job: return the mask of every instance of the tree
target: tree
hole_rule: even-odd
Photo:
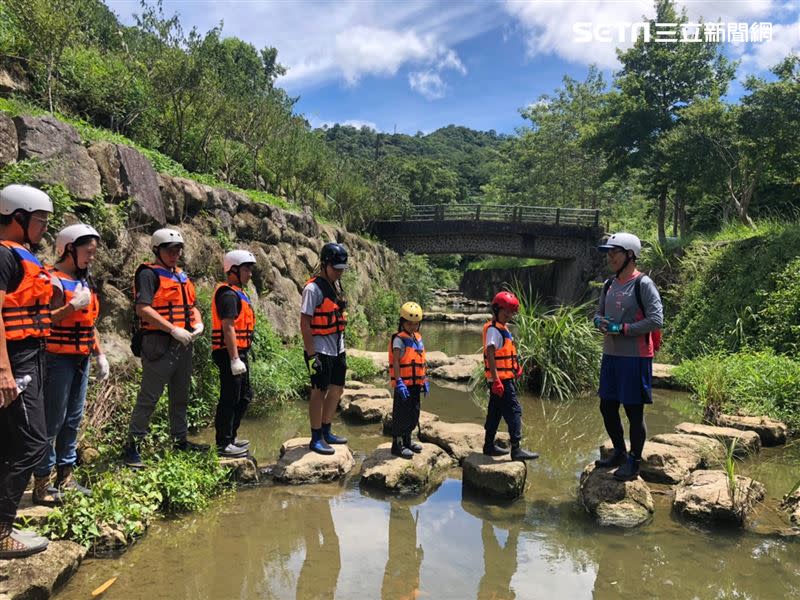
[[[672,0],[656,0],[655,5],[656,16],[649,22],[650,40],[646,42],[643,31],[631,49],[616,52],[623,66],[615,76],[614,85],[616,89],[608,96],[606,117],[594,140],[597,145],[605,151],[609,166],[608,173],[622,174],[632,169],[640,169],[648,193],[656,204],[659,241],[666,241],[665,221],[670,182],[661,169],[666,159],[658,142],[666,133],[679,124],[682,110],[698,99],[723,95],[734,73],[734,66],[727,61],[717,43],[702,41],[690,43],[663,43],[656,40],[656,23],[676,23],[679,28],[688,22],[685,10],[678,17]],[[699,39],[704,40],[702,28]]]

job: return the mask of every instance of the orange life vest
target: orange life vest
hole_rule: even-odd
[[[486,351],[486,344],[487,332],[490,327],[496,328],[500,333],[504,342],[502,348],[495,348],[495,360],[498,377],[502,380],[507,380],[516,378],[516,374],[519,367],[517,351],[511,334],[507,327],[493,320],[486,323],[483,328],[483,341],[484,355],[485,377],[492,380],[492,376]]]
[[[58,322],[53,322],[50,335],[47,340],[46,348],[48,352],[59,354],[89,355],[95,347],[95,337],[94,328],[99,312],[99,301],[96,293],[93,289],[90,304],[84,308],[73,312]],[[80,283],[86,288],[90,287],[87,281],[75,279],[69,275],[55,268],[49,268],[51,275],[59,279],[64,293],[64,304],[68,304],[74,295],[76,286]]]
[[[389,371],[392,387],[396,386],[396,379],[394,371],[393,350],[393,343],[396,337],[403,341],[404,349],[400,357],[400,376],[407,386],[423,386],[426,376],[426,357],[424,345],[421,336],[418,332],[414,332],[413,336],[404,330],[393,335],[390,340],[388,352],[389,358]]]
[[[6,341],[17,341],[29,338],[41,338],[49,336],[51,327],[50,310],[50,302],[52,295],[52,286],[49,274],[37,258],[23,245],[3,239],[0,244],[12,251],[18,260],[23,270],[22,278],[16,290],[6,293],[2,308],[2,316],[5,329]]]
[[[338,333],[342,334],[345,330],[347,318],[346,313],[340,304],[340,300],[337,296],[332,286],[328,281],[321,277],[313,277],[306,282],[306,285],[313,283],[317,285],[322,292],[324,298],[322,303],[316,307],[311,322],[312,335],[317,336],[324,336]]]
[[[236,293],[240,306],[238,315],[234,321],[234,327],[236,335],[236,347],[243,350],[249,349],[252,344],[255,321],[255,314],[249,297],[240,287],[221,282],[216,288],[212,297],[212,350],[222,349],[226,347],[222,327],[222,322],[217,311],[216,297],[220,290],[229,289]]]
[[[193,318],[193,307],[195,306],[196,296],[194,285],[188,276],[179,267],[172,271],[160,265],[152,263],[145,263],[138,267],[134,276],[134,299],[136,295],[135,281],[138,275],[143,269],[148,268],[154,271],[158,277],[159,284],[150,306],[161,316],[175,326],[190,330],[194,327]],[[158,327],[141,320],[140,325],[144,331],[160,331]]]

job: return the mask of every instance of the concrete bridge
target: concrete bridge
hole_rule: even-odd
[[[598,255],[596,248],[605,232],[600,224],[600,211],[584,209],[473,204],[469,205],[441,205],[419,206],[404,214],[398,214],[372,225],[372,232],[390,247],[400,253],[411,252],[422,254],[483,254],[548,259],[557,262],[548,269],[550,281],[545,294],[560,302],[575,302],[583,296],[587,282],[595,277],[598,266]]]

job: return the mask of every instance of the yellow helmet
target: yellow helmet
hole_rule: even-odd
[[[422,307],[416,302],[407,302],[400,307],[400,316],[407,321],[416,322],[421,322],[423,315]]]

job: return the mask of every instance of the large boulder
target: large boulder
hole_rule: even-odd
[[[527,467],[524,461],[512,461],[509,455],[498,457],[490,457],[478,452],[472,452],[462,462],[464,486],[494,498],[508,500],[517,498],[523,494],[527,475]]]
[[[159,176],[160,188],[165,209],[165,213],[167,221],[174,224],[180,223],[185,216],[193,217],[205,206],[208,194],[211,188],[189,179],[171,176],[160,172]]]
[[[758,434],[763,446],[773,446],[782,445],[786,443],[788,432],[788,428],[786,424],[782,422],[766,416],[757,417],[720,414],[716,420],[718,426],[731,428],[748,431],[752,431]]]
[[[648,521],[654,511],[653,498],[647,485],[641,478],[631,481],[619,481],[613,478],[613,469],[596,468],[592,462],[584,470],[580,477],[579,492],[579,500],[587,512],[596,518],[600,525],[627,528],[636,527]]]
[[[39,117],[27,116],[18,116],[14,118],[19,146],[19,159],[34,159],[42,163],[35,179],[37,183],[50,184],[62,184],[75,197],[82,200],[90,200],[101,194],[101,180],[97,165],[81,142],[78,132],[75,128],[50,116]]]
[[[365,423],[374,423],[381,422],[387,413],[391,413],[393,401],[391,399],[382,397],[358,397],[350,402],[346,408],[342,410],[343,417],[356,422]]]
[[[646,481],[657,483],[666,483],[673,484],[684,480],[690,472],[700,468],[702,461],[701,456],[696,452],[688,448],[647,441],[644,446],[640,468],[640,475]],[[613,452],[613,445],[609,439],[600,448],[601,458],[608,458]]]
[[[51,541],[47,549],[30,557],[7,560],[0,560],[0,598],[11,600],[29,600],[50,598],[54,592],[73,576],[87,553],[86,548],[71,541]]]
[[[454,465],[453,459],[441,448],[432,444],[422,444],[422,452],[414,455],[410,460],[391,455],[391,442],[380,445],[363,463],[361,479],[362,484],[387,491],[403,493],[420,493],[441,482],[445,471]]]
[[[390,410],[384,417],[382,423],[382,430],[385,435],[392,435],[393,419],[393,414]],[[420,426],[425,423],[433,421],[438,421],[439,419],[438,415],[425,411],[420,411],[420,419],[419,417]]]
[[[420,423],[420,432],[419,437],[421,441],[436,444],[446,451],[461,464],[464,459],[471,454],[482,452],[485,432],[483,426],[472,423],[450,423],[439,420],[430,420]],[[496,442],[500,445],[509,445],[508,432],[499,432],[496,437]]]
[[[347,445],[334,445],[335,454],[331,455],[322,455],[314,452],[309,449],[310,438],[293,438],[283,443],[280,449],[280,457],[272,473],[274,478],[279,481],[291,484],[304,484],[335,480],[347,474],[354,467],[355,463],[353,456]]]
[[[692,435],[698,435],[711,438],[716,439],[723,443],[727,448],[735,442],[734,454],[736,457],[743,458],[749,455],[759,453],[761,446],[760,436],[756,433],[751,431],[744,431],[728,427],[723,427],[685,422],[678,424],[675,428],[675,432]]]
[[[0,96],[9,96],[13,94],[17,94],[26,95],[30,90],[30,84],[25,69],[19,62],[8,60],[4,60],[0,67]]]
[[[686,448],[695,452],[700,455],[702,463],[700,467],[705,468],[718,466],[725,458],[726,452],[724,444],[720,441],[713,438],[696,435],[673,433],[665,433],[653,436],[648,444],[653,442]]]
[[[4,113],[0,112],[0,168],[16,161],[18,153],[18,141],[16,129],[13,120]]]
[[[788,512],[791,521],[796,527],[800,527],[800,488],[793,493],[787,495],[782,499],[781,507]]]
[[[735,488],[731,489],[727,472],[720,470],[705,470],[692,473],[687,480],[676,488],[673,510],[685,517],[697,520],[743,524],[754,508],[765,496],[765,489],[763,484],[750,478],[737,475],[735,477]]]

